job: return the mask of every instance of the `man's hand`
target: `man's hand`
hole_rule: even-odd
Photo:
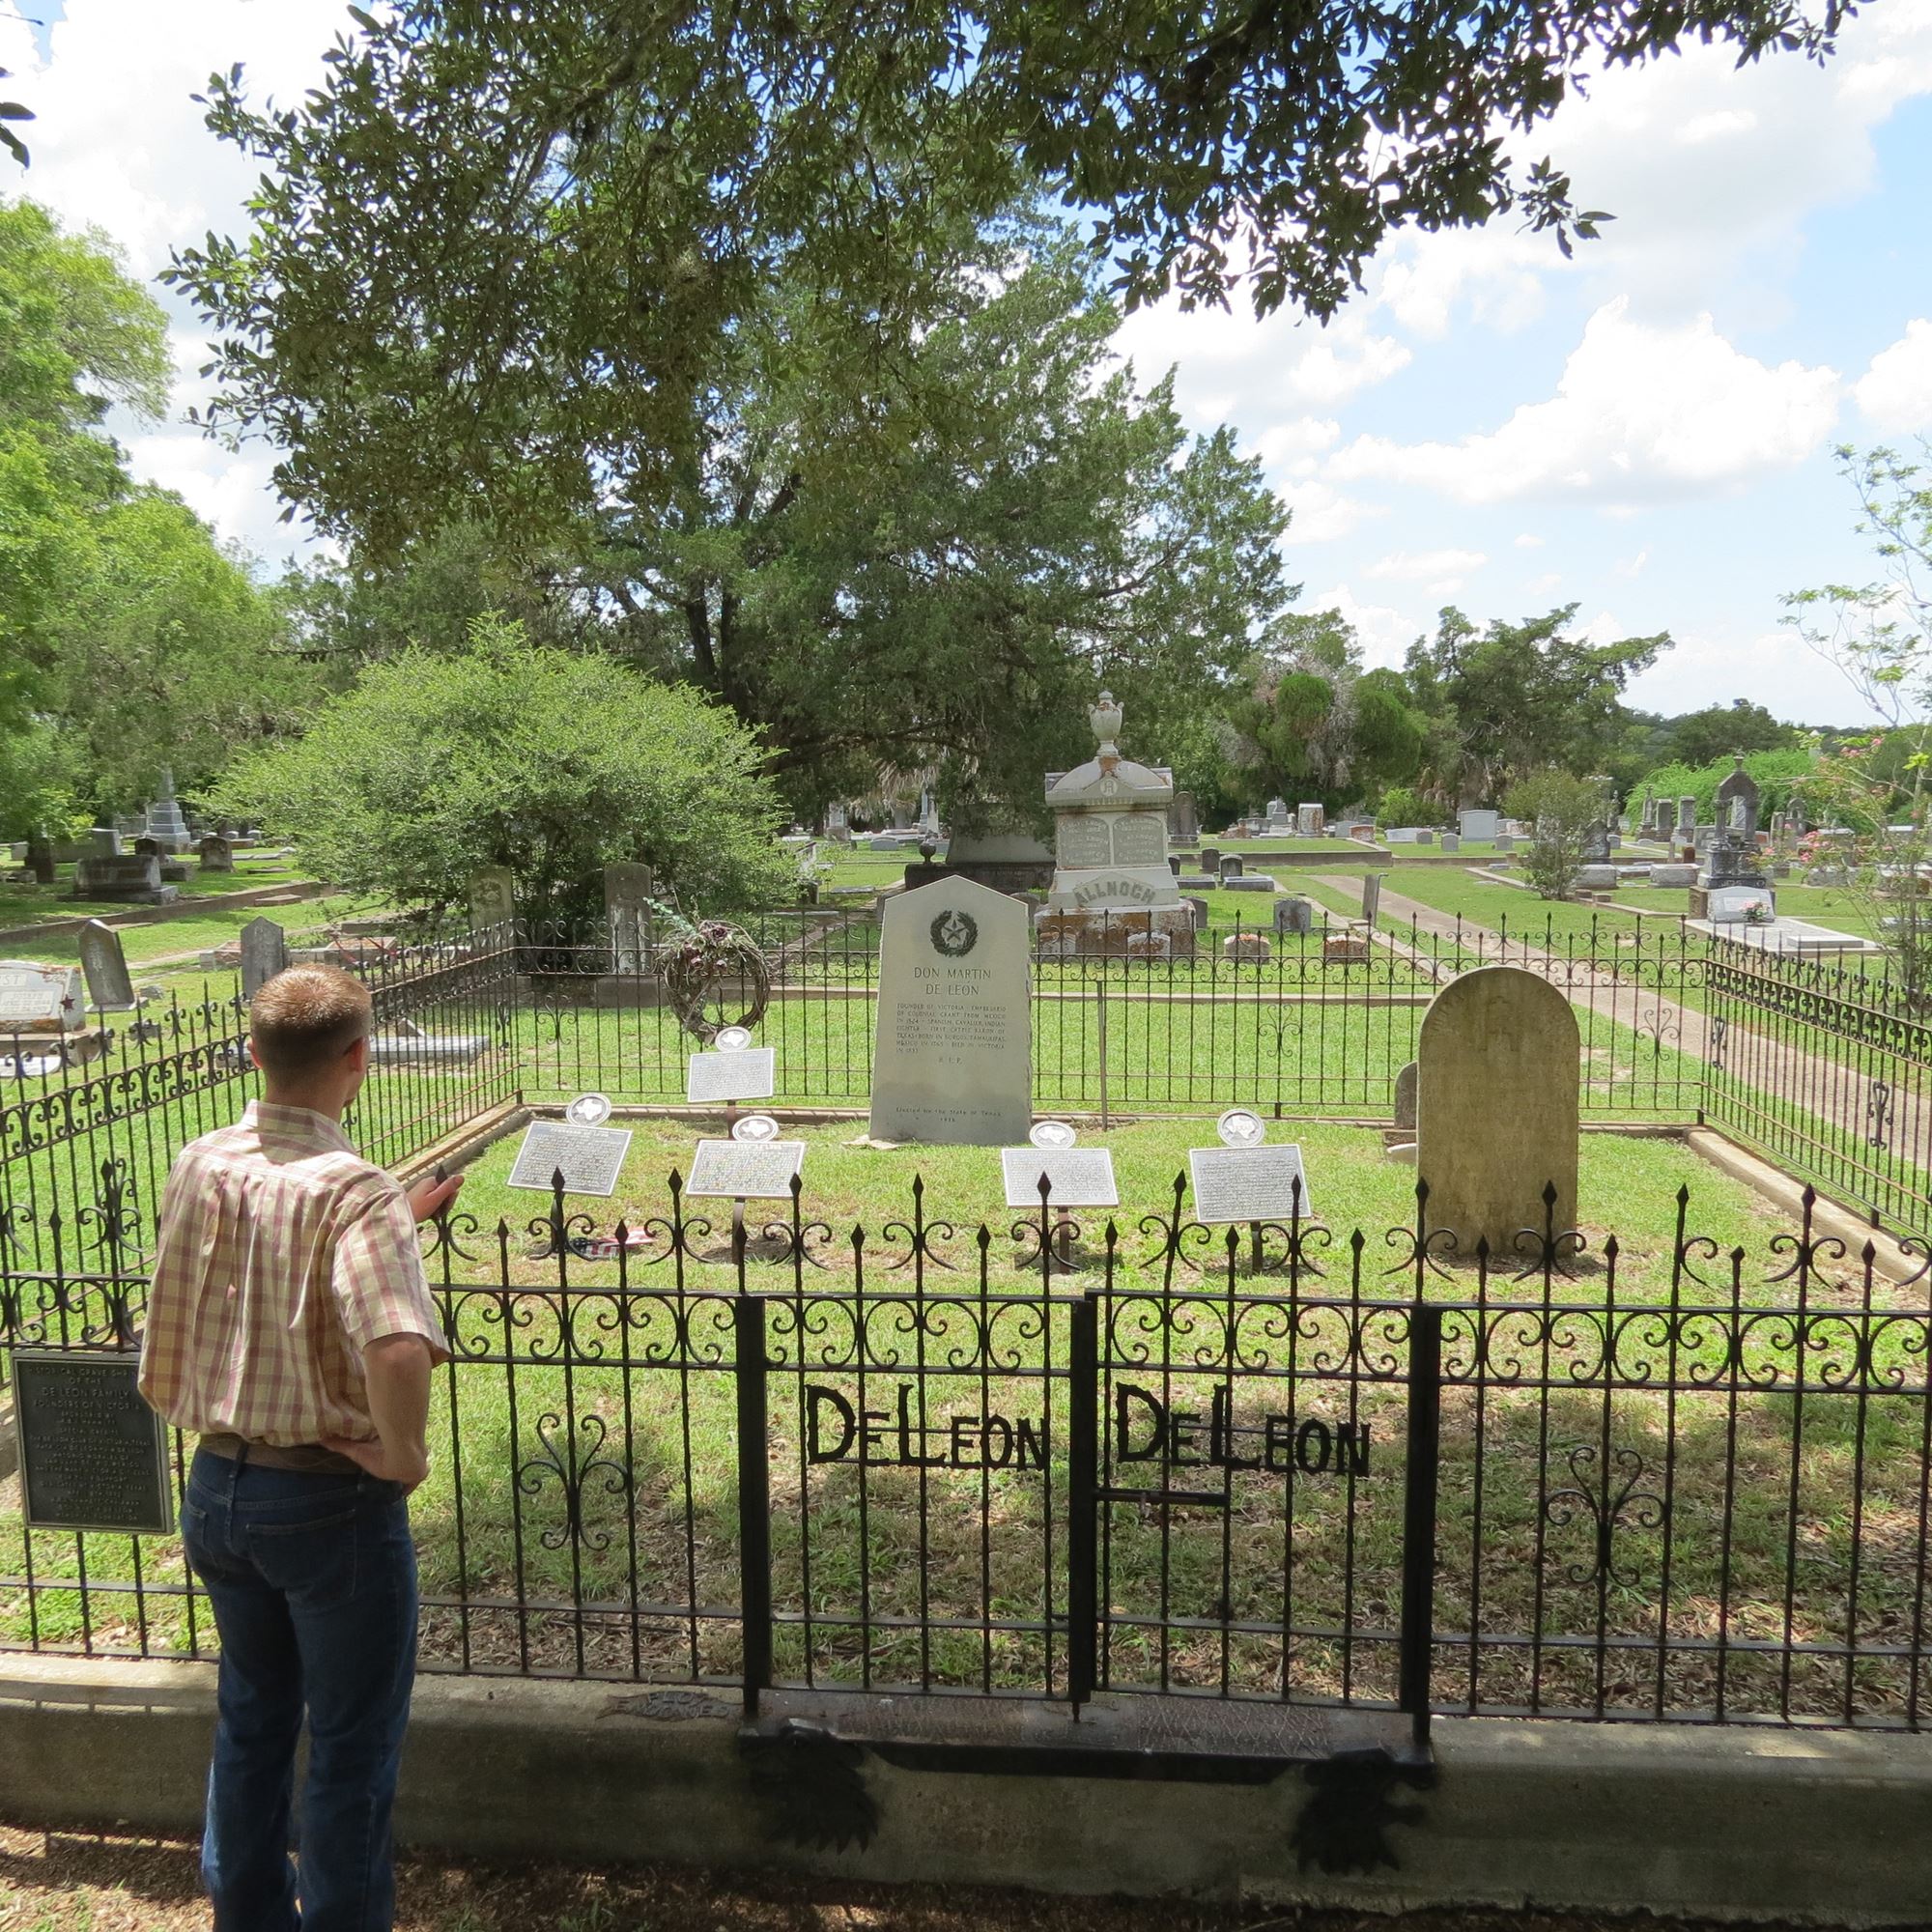
[[[412,1492],[427,1476],[429,1465],[426,1451],[393,1448],[382,1439],[355,1440],[344,1438],[325,1438],[323,1446],[355,1462],[373,1477],[401,1485],[407,1493]]]
[[[354,1461],[372,1476],[401,1485],[407,1493],[425,1479],[429,1467],[425,1437],[432,1362],[431,1347],[419,1334],[398,1333],[378,1338],[364,1350],[363,1366],[370,1417],[378,1433],[374,1440],[325,1439],[325,1446]]]
[[[461,1173],[439,1179],[433,1175],[421,1179],[406,1190],[415,1220],[419,1223],[432,1219],[455,1199],[466,1178]]]

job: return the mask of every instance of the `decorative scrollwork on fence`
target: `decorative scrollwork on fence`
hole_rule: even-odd
[[[1637,1575],[1616,1568],[1614,1540],[1619,1527],[1650,1532],[1663,1528],[1667,1512],[1662,1496],[1637,1487],[1648,1473],[1648,1464],[1636,1451],[1625,1447],[1610,1451],[1606,1462],[1598,1445],[1582,1444],[1570,1449],[1567,1460],[1575,1485],[1549,1492],[1544,1502],[1544,1520],[1558,1531],[1586,1517],[1591,1523],[1593,1544],[1590,1559],[1566,1566],[1566,1578],[1577,1585],[1636,1584]]]

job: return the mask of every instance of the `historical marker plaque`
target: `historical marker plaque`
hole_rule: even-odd
[[[778,1141],[705,1140],[697,1142],[684,1196],[746,1199],[790,1198],[792,1179],[801,1173],[806,1143]]]
[[[1037,1208],[1040,1202],[1039,1183],[1043,1173],[1051,1182],[1049,1206],[1055,1208],[1117,1207],[1119,1198],[1110,1150],[1083,1149],[1045,1150],[1031,1146],[1001,1150],[1007,1207]]]
[[[770,1097],[775,1094],[775,1049],[769,1047],[696,1053],[689,1058],[687,1098],[689,1103],[713,1103]]]
[[[124,1353],[15,1350],[12,1361],[24,1519],[29,1527],[167,1535],[175,1525],[165,1424],[141,1398],[137,1385],[139,1356]]]
[[[633,1137],[632,1130],[570,1125],[541,1121],[530,1123],[506,1184],[510,1187],[551,1192],[554,1173],[561,1169],[565,1193],[611,1196]]]
[[[1297,1210],[1304,1220],[1313,1215],[1299,1145],[1284,1145],[1193,1149],[1189,1154],[1196,1220],[1208,1225],[1264,1222],[1287,1223]],[[1295,1181],[1301,1182],[1298,1204],[1294,1193]]]

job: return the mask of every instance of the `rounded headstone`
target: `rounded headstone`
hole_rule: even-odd
[[[1575,1010],[1558,990],[1537,975],[1516,966],[1492,966],[1465,973],[1435,997],[1424,1018],[1418,1042],[1417,1128],[1419,1179],[1428,1183],[1427,1218],[1430,1230],[1452,1230],[1463,1253],[1486,1236],[1492,1254],[1515,1255],[1518,1233],[1545,1226],[1545,1186],[1555,1185],[1554,1227],[1560,1232],[1574,1225],[1577,1209],[1580,1040]]]

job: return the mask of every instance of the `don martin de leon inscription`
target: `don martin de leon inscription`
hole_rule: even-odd
[[[1119,1382],[1114,1391],[1112,1460],[1116,1466],[1155,1462],[1168,1468],[1211,1467],[1277,1474],[1367,1476],[1370,1472],[1370,1425],[1281,1411],[1243,1415],[1225,1385],[1215,1388],[1207,1409],[1181,1408],[1141,1386]],[[807,1461],[813,1464],[852,1462],[873,1466],[1045,1469],[1049,1451],[1048,1425],[1044,1417],[1009,1417],[988,1409],[964,1413],[923,1413],[914,1382],[899,1382],[886,1407],[859,1406],[847,1393],[824,1384],[805,1384]]]
[[[884,911],[869,1133],[875,1140],[1002,1146],[1024,1139],[1031,1117],[1028,915],[1023,903],[968,880],[951,877],[894,897]]]
[[[138,1357],[121,1353],[14,1350],[11,1358],[17,1422],[23,1514],[29,1527],[168,1534],[174,1529],[173,1497],[163,1424],[138,1394]]]

